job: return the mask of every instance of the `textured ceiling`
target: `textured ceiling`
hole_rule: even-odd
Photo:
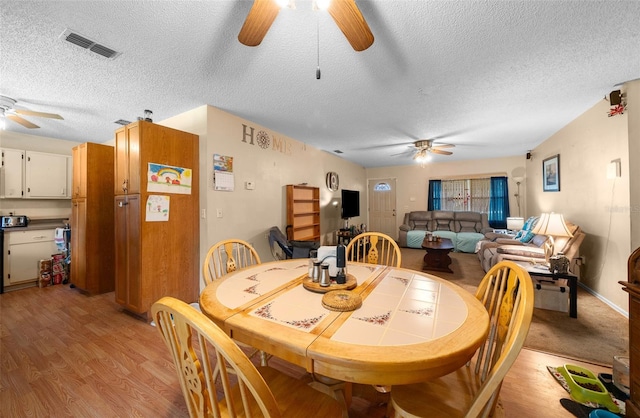
[[[0,94],[19,100],[16,108],[62,114],[64,121],[25,116],[42,128],[28,130],[8,120],[6,130],[83,142],[104,142],[112,139],[117,119],[136,120],[147,109],[151,109],[157,122],[207,103],[326,151],[343,150],[342,157],[366,167],[413,164],[407,145],[420,138],[435,138],[437,142],[455,144],[453,156],[435,156],[434,162],[506,156],[523,155],[602,99],[620,83],[640,77],[640,1],[422,1],[356,0],[374,35],[374,45],[362,52],[355,52],[328,14],[312,11],[310,1],[297,0],[297,10],[282,9],[260,46],[247,48],[236,38],[253,1],[0,1]],[[122,53],[116,59],[107,59],[58,38],[67,28]],[[316,80],[318,55],[322,77]]]

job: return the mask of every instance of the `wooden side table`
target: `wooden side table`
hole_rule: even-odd
[[[337,231],[336,230],[337,242],[339,244],[347,245],[355,235],[351,233],[352,232],[348,229],[344,230],[341,229]]]
[[[436,241],[427,241],[427,236],[426,236],[422,243],[422,248],[426,250],[426,253],[423,259],[424,261],[423,270],[433,270],[454,273],[449,267],[452,261],[448,254],[452,250],[455,248],[451,240],[447,238],[441,238]]]

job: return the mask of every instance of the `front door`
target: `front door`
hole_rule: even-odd
[[[395,239],[397,239],[398,226],[396,224],[396,179],[386,178],[388,179],[372,179],[368,180],[368,194],[369,222],[368,231],[382,232],[390,236]]]

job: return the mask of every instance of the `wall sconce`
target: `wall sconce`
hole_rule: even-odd
[[[611,161],[607,166],[607,179],[613,179],[621,177],[621,161],[619,158]]]
[[[516,200],[518,208],[518,217],[522,216],[521,215],[520,195],[520,186],[524,179],[524,177],[514,177],[513,179],[516,183],[517,187],[517,191],[514,195],[516,198]]]
[[[339,200],[337,199],[333,199],[331,202],[331,206],[332,206],[337,209],[339,208]]]

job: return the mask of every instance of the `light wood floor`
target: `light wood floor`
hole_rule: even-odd
[[[188,417],[172,361],[155,328],[121,311],[115,302],[113,293],[88,297],[67,286],[60,285],[46,288],[30,288],[0,295],[0,417],[134,417]],[[567,363],[583,365],[596,373],[610,371],[610,367],[590,364],[524,349],[505,380],[500,397],[507,417],[573,417],[559,404],[559,399],[569,396],[546,370],[547,365],[557,366]],[[357,418],[381,418],[385,415],[387,395],[377,393],[367,385],[356,385],[349,416]],[[273,358],[270,365],[284,369],[305,382],[308,378],[304,371]]]

